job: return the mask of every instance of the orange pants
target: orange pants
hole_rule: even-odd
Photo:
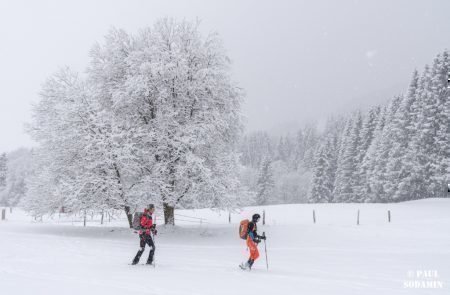
[[[259,252],[257,246],[257,245],[248,235],[246,242],[248,248],[250,252],[250,258],[248,259],[256,260],[259,256]]]

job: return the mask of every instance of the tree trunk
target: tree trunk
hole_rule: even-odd
[[[169,205],[168,203],[163,203],[164,219],[166,225],[174,225],[174,207]]]
[[[133,218],[131,212],[131,210],[129,206],[125,206],[124,209],[125,212],[129,223],[129,227],[132,228],[133,228],[132,219]]]
[[[83,226],[86,227],[86,220],[87,214],[85,209],[84,213]]]

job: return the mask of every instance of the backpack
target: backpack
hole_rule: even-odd
[[[134,230],[141,230],[142,228],[141,223],[141,219],[144,213],[142,212],[135,212],[133,219],[132,226]]]
[[[240,238],[246,240],[248,235],[248,228],[249,220],[247,219],[240,221],[239,232],[239,234]]]

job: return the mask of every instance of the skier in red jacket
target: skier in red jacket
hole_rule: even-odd
[[[141,230],[139,230],[140,248],[132,262],[133,266],[138,263],[145,249],[145,245],[148,244],[151,248],[147,262],[147,264],[152,264],[155,251],[155,246],[151,234],[156,235],[157,233],[156,226],[153,222],[152,214],[154,213],[155,209],[154,205],[150,204],[147,208],[144,209],[144,213],[140,220]]]

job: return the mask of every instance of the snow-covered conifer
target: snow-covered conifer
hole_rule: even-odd
[[[271,159],[265,159],[262,164],[260,170],[258,179],[257,184],[256,200],[258,205],[264,205],[269,204],[273,197],[274,181],[273,176],[273,172],[271,166]]]
[[[312,181],[310,189],[308,196],[308,201],[312,203],[321,203],[330,202],[332,192],[330,191],[329,180],[330,176],[326,174],[329,172],[329,164],[327,156],[327,152],[325,151],[326,145],[318,149],[317,153],[312,177]]]

